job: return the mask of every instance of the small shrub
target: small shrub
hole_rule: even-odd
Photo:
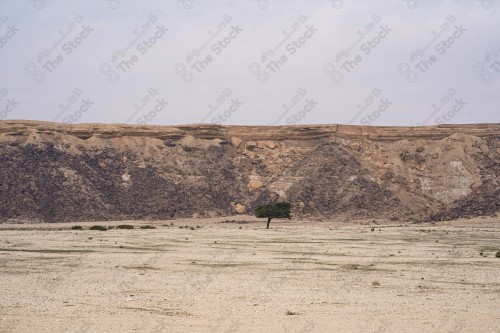
[[[116,226],[117,229],[134,229],[134,226],[125,224],[121,225]]]
[[[381,285],[379,281],[374,281],[372,282],[372,286],[373,286],[377,287]]]
[[[500,251],[498,251],[495,256],[496,258],[500,258]]]
[[[95,225],[93,226],[88,230],[108,231],[107,230],[109,229],[107,227],[99,225]]]
[[[83,230],[83,227],[78,225],[76,225],[72,227],[71,230]]]
[[[139,228],[141,229],[156,229],[156,227],[154,226],[148,225],[144,225]]]
[[[291,311],[286,311],[286,315],[298,315],[299,313]]]

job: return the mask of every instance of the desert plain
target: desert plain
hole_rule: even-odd
[[[0,224],[0,332],[303,332],[500,332],[500,258],[495,257],[500,248],[500,219],[492,217],[432,223],[402,223],[379,220],[335,220],[322,222],[273,220],[270,229],[265,230],[265,221],[250,216],[166,221],[135,221],[47,224]],[[133,230],[111,229],[107,231],[87,230],[95,224],[107,225],[132,224]],[[139,229],[145,224],[152,225],[157,229]],[[81,225],[84,230],[70,230],[73,225]]]

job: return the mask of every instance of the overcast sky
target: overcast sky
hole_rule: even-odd
[[[65,0],[0,0],[0,119],[30,119],[71,123],[187,124],[194,123],[212,123],[254,125],[316,124],[327,123],[382,125],[431,125],[441,123],[473,123],[500,122],[500,1],[460,0],[363,0],[238,0],[166,0],[100,0],[83,1]]]

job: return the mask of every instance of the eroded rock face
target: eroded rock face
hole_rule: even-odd
[[[500,163],[500,125],[471,125],[406,128],[393,128],[350,126],[230,127],[211,125],[169,127],[83,124],[67,125],[38,122],[1,121],[0,129],[0,221],[70,221],[136,219],[167,219],[196,216],[203,217],[251,213],[257,205],[277,200],[290,200],[295,217],[327,218],[336,216],[353,217],[383,217],[397,219],[429,219],[439,220],[468,216],[489,215],[499,213]]]

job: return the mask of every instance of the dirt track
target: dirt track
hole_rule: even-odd
[[[156,230],[67,231],[72,224],[44,225],[0,225],[0,332],[341,332],[498,332],[500,325],[500,258],[495,258],[495,253],[500,250],[500,220],[493,218],[432,225],[342,225],[332,222],[312,223],[272,222],[270,230],[263,229],[265,223],[247,218],[235,223],[220,223],[223,219],[175,221],[173,226],[166,226],[172,222],[155,222]],[[85,229],[94,224],[84,223]]]

